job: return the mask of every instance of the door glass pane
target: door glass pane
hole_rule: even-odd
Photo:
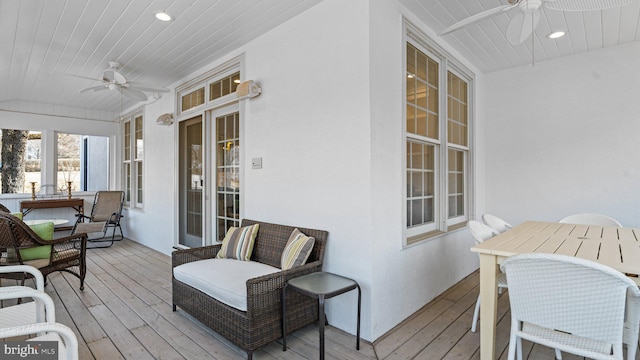
[[[179,126],[180,169],[180,229],[179,244],[191,247],[195,247],[202,246],[202,242],[203,228],[202,224],[203,194],[204,179],[203,174],[203,125],[201,115],[192,119],[181,122]]]
[[[220,242],[229,228],[233,226],[239,226],[240,220],[240,153],[239,130],[239,112],[234,113],[222,116],[216,118],[216,167],[217,215],[217,237]]]

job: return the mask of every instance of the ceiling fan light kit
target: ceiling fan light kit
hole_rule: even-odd
[[[532,34],[538,23],[540,18],[540,8],[543,4],[546,9],[558,11],[595,11],[624,6],[632,2],[632,0],[507,0],[508,4],[493,8],[468,17],[444,29],[439,35],[441,36],[501,14],[509,12],[513,9],[517,8],[518,12],[512,16],[507,27],[505,35],[509,42],[515,45],[523,43]]]

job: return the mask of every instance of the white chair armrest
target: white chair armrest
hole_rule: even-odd
[[[78,360],[78,341],[74,332],[68,327],[59,323],[38,323],[36,324],[32,324],[8,328],[0,328],[0,338],[7,338],[34,334],[38,334],[46,332],[52,332],[59,335],[63,342],[62,346],[64,346],[66,354],[66,360]]]
[[[36,282],[36,289],[40,291],[44,291],[44,278],[41,272],[36,268],[32,266],[26,265],[13,265],[9,266],[0,266],[0,273],[27,273],[32,274]]]
[[[32,298],[37,302],[37,309],[36,320],[41,323],[43,320],[42,312],[44,312],[44,321],[51,323],[55,323],[55,309],[53,301],[50,296],[43,292],[24,286],[11,286],[7,287],[0,287],[0,300],[15,299],[23,298],[27,297]]]

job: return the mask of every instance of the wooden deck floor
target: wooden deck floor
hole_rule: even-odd
[[[78,279],[68,274],[57,273],[50,276],[46,290],[55,301],[57,321],[69,326],[78,334],[80,359],[246,359],[245,353],[179,310],[173,313],[171,303],[171,264],[170,257],[125,239],[110,248],[89,250],[85,290],[80,292]],[[475,272],[452,287],[372,344],[362,341],[360,351],[355,351],[355,336],[329,326],[326,330],[326,359],[351,360],[374,359],[479,359],[479,334],[469,332],[474,307],[478,292],[478,273]],[[283,353],[280,342],[275,342],[254,353],[254,359],[263,360],[318,359],[318,327],[310,326],[295,333],[287,338],[288,350]],[[508,295],[504,294],[499,299],[498,349],[501,359],[506,359],[509,333]],[[527,359],[553,359],[553,350],[539,346],[532,347],[525,342],[524,354]],[[565,353],[564,359],[574,360],[579,358]]]

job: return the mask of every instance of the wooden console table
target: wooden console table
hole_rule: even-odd
[[[20,202],[20,210],[24,216],[31,212],[32,210],[37,209],[64,208],[72,208],[80,214],[84,214],[84,199],[73,198],[71,199],[56,199],[34,200],[25,200]]]

